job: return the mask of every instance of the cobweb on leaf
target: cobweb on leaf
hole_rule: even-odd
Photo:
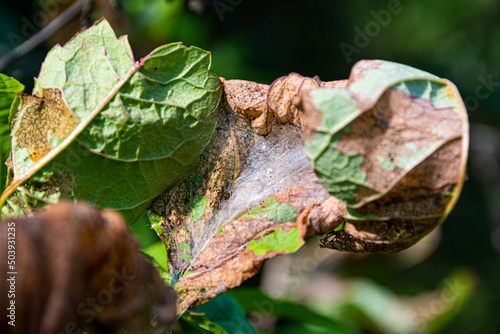
[[[203,166],[190,176],[187,181],[168,192],[161,201],[157,201],[153,206],[153,210],[166,218],[163,224],[165,230],[164,241],[167,246],[171,283],[174,284],[192,268],[198,269],[196,260],[216,233],[226,224],[234,220],[252,208],[256,207],[273,194],[291,186],[289,181],[293,176],[310,168],[310,163],[303,151],[302,130],[296,126],[276,124],[267,137],[254,134],[248,124],[232,113],[219,116],[216,133],[204,154],[199,158]]]

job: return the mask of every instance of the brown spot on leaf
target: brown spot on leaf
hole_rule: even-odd
[[[30,158],[34,163],[50,152],[51,148],[49,141],[51,137],[60,139],[64,139],[69,136],[78,123],[78,121],[73,113],[69,110],[61,96],[61,92],[56,89],[43,89],[43,98],[27,95],[20,95],[21,99],[20,114],[17,115],[20,119],[19,124],[16,130],[12,135],[16,138],[18,147],[28,149],[28,153]]]

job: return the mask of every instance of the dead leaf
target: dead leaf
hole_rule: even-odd
[[[400,65],[377,61],[363,61],[354,66],[349,80],[323,82],[316,78],[305,78],[295,73],[277,80],[269,86],[240,80],[223,80],[226,100],[220,105],[216,116],[218,127],[207,150],[201,158],[202,167],[185,182],[159,197],[153,205],[153,211],[163,218],[163,238],[168,250],[172,282],[177,286],[180,298],[178,313],[211,299],[238,285],[258,272],[264,261],[277,255],[293,252],[301,246],[306,238],[327,234],[322,243],[324,247],[353,252],[394,252],[411,246],[441,223],[455,203],[463,182],[468,140],[468,126],[461,99],[452,84],[424,72]],[[313,156],[307,145],[316,139],[320,132],[330,136],[323,149],[332,146],[340,160],[324,154],[319,147],[317,156]],[[354,173],[341,183],[331,177],[337,172],[330,169],[337,163],[348,163]],[[314,94],[324,96],[324,105],[319,104]],[[362,182],[358,185],[348,180],[361,176]],[[414,85],[420,78],[427,82]],[[335,167],[345,174],[345,167]],[[305,141],[307,157],[302,149]]]
[[[271,133],[265,137],[255,134],[248,123],[236,115],[227,103],[223,103],[218,111],[216,132],[206,151],[200,158],[203,166],[184,182],[163,194],[153,203],[152,210],[164,218],[162,237],[167,247],[173,285],[178,283],[179,301],[178,313],[182,314],[188,308],[215,297],[256,274],[264,261],[277,255],[289,253],[288,245],[294,251],[304,243],[295,220],[299,213],[311,206],[320,204],[331,197],[321,184],[309,165],[309,161],[302,151],[301,130],[291,125],[275,124]],[[284,249],[263,251],[258,255],[250,243],[283,235],[285,240],[277,240],[275,244],[282,245]],[[202,217],[193,220],[193,208],[189,205],[197,196],[207,198]],[[327,224],[338,224],[342,218],[338,216],[327,222],[320,218],[325,233],[332,228]],[[268,154],[279,154],[272,159]],[[286,239],[289,234],[292,238]]]
[[[171,288],[166,286],[151,263],[145,260],[121,216],[109,210],[100,212],[84,204],[75,205],[64,202],[51,207],[47,211],[26,219],[8,219],[0,223],[0,232],[2,255],[7,259],[7,245],[15,245],[15,266],[7,268],[7,261],[2,261],[0,268],[10,278],[15,278],[15,298],[7,298],[8,290],[12,289],[5,275],[0,284],[0,290],[3,296],[0,300],[2,319],[0,328],[1,333],[51,333],[82,330],[98,333],[158,333],[172,326],[175,320],[176,292]],[[15,300],[15,327],[8,325],[6,319],[10,321],[8,308],[11,300]]]
[[[402,69],[403,75],[397,72],[393,63],[378,61],[362,61],[354,67],[348,83],[343,89],[315,90],[302,96],[306,113],[313,122],[306,123],[305,149],[313,163],[313,167],[322,182],[332,195],[346,202],[348,206],[345,225],[340,231],[331,231],[322,242],[323,247],[354,252],[395,252],[411,246],[443,222],[457,201],[464,181],[468,144],[468,126],[467,117],[463,103],[454,85],[447,81],[408,67]],[[344,107],[337,113],[328,110],[333,98]],[[336,169],[335,164],[344,161],[347,165],[342,169]],[[317,149],[321,143],[327,144],[321,153]],[[326,133],[331,138],[329,143],[323,137]]]

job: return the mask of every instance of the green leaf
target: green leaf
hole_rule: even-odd
[[[22,102],[20,112],[28,118],[43,108],[48,109],[48,113],[57,108],[46,108],[52,105],[60,107],[60,112],[76,118],[78,124],[68,137],[54,136],[50,121],[40,125],[42,137],[47,143],[43,145],[31,145],[22,139],[34,131],[26,128],[20,116],[13,139],[15,179],[27,172],[31,173],[45,166],[42,173],[37,175],[39,181],[53,180],[56,175],[64,175],[65,182],[56,184],[67,197],[85,200],[99,206],[121,211],[129,222],[135,221],[154,198],[166,189],[180,182],[198,167],[196,159],[204,149],[213,133],[215,126],[211,113],[218,104],[221,92],[218,76],[208,71],[211,61],[210,53],[194,47],[188,48],[179,43],[165,45],[158,48],[138,62],[134,62],[131,50],[126,37],[117,38],[106,20],[100,20],[93,26],[77,35],[63,47],[58,45],[51,50],[43,64],[34,91],[38,96]],[[41,146],[45,150],[36,150]]]
[[[194,312],[203,313],[207,319],[221,327],[230,334],[257,334],[257,332],[253,326],[249,323],[245,315],[245,312],[237,302],[227,294],[223,294],[193,309]]]
[[[297,251],[304,243],[304,242],[301,238],[298,228],[292,228],[290,231],[282,233],[282,228],[280,227],[271,233],[259,239],[255,239],[250,241],[249,246],[247,250],[251,250],[257,255],[265,255],[269,251],[285,251],[285,253],[293,253]]]
[[[270,197],[260,206],[254,209],[250,210],[245,214],[241,217],[242,219],[249,218],[257,218],[264,214],[268,214],[268,220],[275,221],[280,223],[291,222],[295,222],[298,215],[298,211],[294,207],[287,203],[280,203],[276,202],[275,197]]]
[[[153,228],[152,224],[148,218],[148,212],[145,212],[134,224],[128,225],[134,235],[137,239],[139,243],[140,249],[144,249],[153,244],[159,240],[156,230]]]
[[[217,76],[207,71],[210,67],[211,59],[210,53],[194,47],[188,48],[179,43],[170,44],[159,47],[141,60],[142,65],[125,82],[119,83],[135,64],[126,37],[116,38],[113,31],[107,22],[103,20],[96,23],[93,27],[78,34],[62,48],[56,47],[50,51],[42,67],[37,83],[36,90],[40,92],[44,89],[59,89],[69,108],[79,120],[85,119],[108,95],[117,85],[121,84],[120,88],[89,125],[78,139],[84,146],[95,152],[120,160],[140,160],[159,159],[173,155],[174,151],[195,155],[188,147],[182,146],[186,142],[199,143],[207,138],[199,138],[198,133],[206,127],[213,127],[214,123],[210,116],[211,111],[218,105],[220,92]]]
[[[24,86],[16,80],[3,74],[0,74],[0,193],[3,192],[6,181],[7,170],[4,163],[8,157],[10,152],[10,126],[9,126],[11,106],[17,94],[22,92],[24,90]]]
[[[196,221],[204,216],[206,206],[208,202],[208,198],[204,196],[199,195],[195,195],[193,199],[189,204],[189,206],[192,210],[190,216],[191,214],[192,219]]]
[[[181,316],[181,321],[189,324],[192,328],[192,330],[187,332],[198,333],[203,333],[224,334],[230,334],[220,326],[212,322],[204,316],[200,315],[196,315],[188,312],[186,312]]]
[[[459,268],[447,276],[443,283],[440,296],[453,296],[445,306],[443,312],[436,312],[429,320],[428,329],[428,333],[439,333],[458,316],[473,295],[477,282],[477,277],[471,270],[463,268]]]
[[[272,299],[261,291],[254,288],[238,288],[228,292],[245,311],[246,313],[255,312],[291,320],[297,322],[325,328],[331,331],[329,333],[358,333],[334,319],[323,316],[308,308],[299,304],[289,301]]]
[[[157,236],[161,238],[161,234],[162,235],[164,231],[164,227],[162,225],[164,219],[160,216],[148,210],[145,215],[148,222],[149,227],[156,232]]]
[[[82,199],[99,206],[110,208],[120,211],[129,223],[135,222],[138,218],[150,204],[154,198],[166,189],[182,181],[187,175],[187,171],[196,169],[197,163],[183,164],[175,159],[168,158],[147,161],[127,162],[118,161],[94,154],[86,149],[80,144],[75,142],[55,158],[42,172],[43,179],[39,175],[37,180],[51,179],[53,182],[58,174],[66,175],[59,184],[60,188],[70,188],[69,198]]]
[[[157,241],[159,242],[154,243],[143,249],[143,252],[155,259],[158,264],[166,271],[168,272],[169,270],[167,262],[167,255],[166,251],[165,246],[162,241]]]

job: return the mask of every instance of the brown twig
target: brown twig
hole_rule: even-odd
[[[86,1],[84,0],[77,0],[67,9],[53,20],[45,27],[23,43],[4,55],[0,59],[0,71],[1,71],[14,61],[30,52],[36,47],[45,41],[63,26],[71,19],[79,13],[80,13]]]

